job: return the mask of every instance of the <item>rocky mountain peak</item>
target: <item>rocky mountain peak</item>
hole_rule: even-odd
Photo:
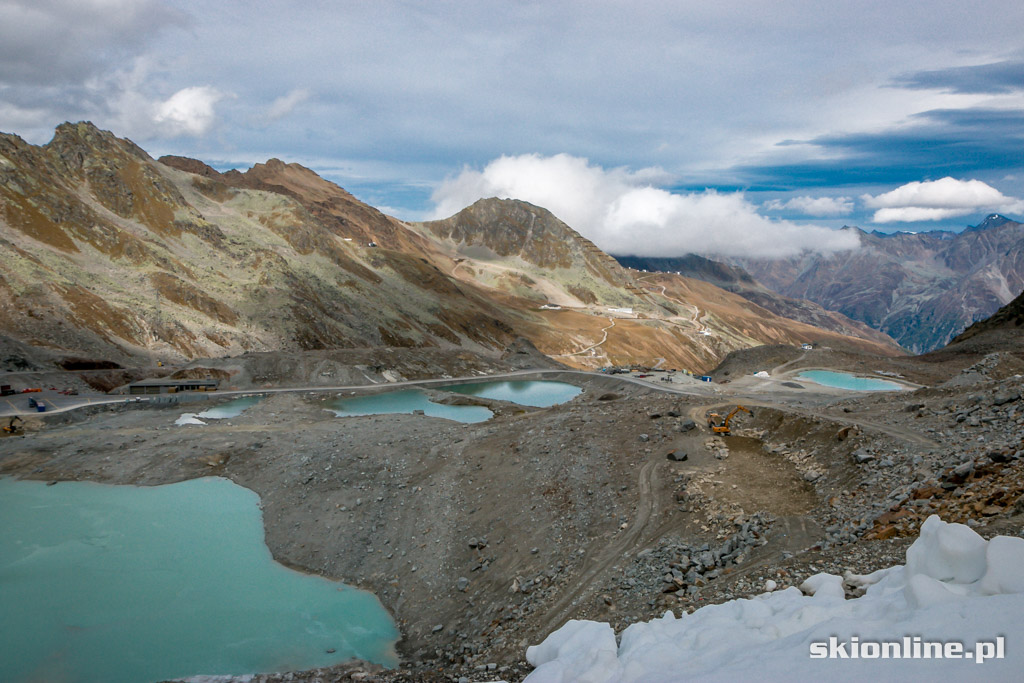
[[[980,223],[976,226],[968,226],[965,230],[965,232],[977,232],[997,228],[1010,223],[1017,223],[1002,215],[993,213],[989,215]]]
[[[587,239],[560,220],[548,210],[521,200],[492,198],[479,200],[450,218],[423,224],[436,234],[469,247],[484,247],[500,257],[518,256],[524,260],[544,268],[572,268],[577,259],[587,260],[589,253],[603,253]],[[619,265],[611,260],[616,269]]]
[[[116,137],[112,132],[99,129],[92,122],[82,121],[75,123],[66,122],[57,126],[54,136],[43,148],[66,166],[69,171],[79,173],[85,165],[97,163],[108,166],[111,159],[151,161],[151,157],[142,149],[129,140]]]
[[[220,179],[223,175],[202,161],[187,157],[171,155],[166,155],[159,158],[158,161],[167,166],[183,171],[209,178]]]

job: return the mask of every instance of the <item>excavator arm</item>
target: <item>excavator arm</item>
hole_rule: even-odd
[[[737,405],[719,424],[720,415],[716,413],[711,413],[708,418],[708,425],[712,430],[713,433],[724,435],[730,435],[730,430],[729,423],[736,414],[741,411],[745,412],[753,416],[753,412],[742,406]]]
[[[24,424],[24,421],[18,416],[12,416],[7,426],[3,427],[3,431],[12,434],[16,433],[20,427],[16,426],[16,422]]]
[[[738,412],[742,411],[747,413],[753,416],[753,413],[748,409],[742,406],[738,406],[731,411],[725,419],[723,425],[727,430],[730,421]]]

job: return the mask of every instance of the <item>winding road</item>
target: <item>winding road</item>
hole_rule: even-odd
[[[580,355],[600,346],[607,341],[608,335],[608,330],[615,326],[615,318],[611,316],[607,316],[611,324],[601,329],[603,336],[600,341],[579,351],[565,354],[557,354],[551,357],[568,357]]]

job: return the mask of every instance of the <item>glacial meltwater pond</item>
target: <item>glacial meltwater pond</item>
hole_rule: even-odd
[[[445,405],[431,401],[423,392],[412,389],[394,391],[364,396],[355,396],[337,399],[328,404],[328,408],[340,417],[400,413],[408,414],[420,409],[428,416],[444,418],[465,423],[483,422],[493,417],[492,411],[482,406]],[[551,381],[493,381],[438,387],[438,390],[496,400],[501,400],[534,407],[547,407],[569,401],[583,391],[579,387],[567,383]]]
[[[848,373],[831,371],[812,370],[799,373],[796,378],[813,382],[824,386],[855,391],[893,391],[907,389],[904,385],[890,381],[872,378],[860,377]]]
[[[227,419],[236,417],[240,415],[248,408],[260,402],[264,396],[245,396],[240,398],[229,401],[204,411],[197,414],[197,417],[205,419]]]
[[[115,486],[67,481],[50,487],[42,482],[0,479],[0,680],[7,682],[35,681],[141,683],[200,674],[238,674],[294,670],[328,666],[356,656],[391,667],[397,664],[394,646],[399,635],[390,617],[374,595],[320,577],[299,573],[274,562],[265,543],[258,495],[225,479],[207,478],[156,487]]]
[[[494,415],[488,408],[481,406],[466,406],[446,405],[432,402],[423,392],[414,389],[394,391],[364,396],[356,396],[336,399],[327,405],[339,417],[400,413],[409,414],[416,410],[422,410],[426,416],[444,418],[465,423],[484,422]]]
[[[250,407],[260,402],[264,396],[245,396],[227,402],[198,413],[184,413],[176,420],[175,424],[180,426],[185,425],[206,425],[204,420],[217,419],[227,419],[237,417]]]
[[[462,384],[444,387],[443,390],[458,393],[472,395],[490,399],[507,401],[534,407],[548,407],[566,402],[580,394],[582,390],[573,384],[553,381],[498,381],[469,384]]]

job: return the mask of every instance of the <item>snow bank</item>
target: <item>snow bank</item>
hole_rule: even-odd
[[[173,423],[180,426],[187,425],[207,425],[204,421],[200,420],[195,413],[184,413]]]
[[[919,539],[907,550],[907,566],[896,566],[864,576],[816,574],[801,586],[702,608],[678,619],[670,612],[650,622],[633,624],[623,631],[617,648],[609,624],[573,620],[527,651],[527,660],[537,668],[525,679],[530,683],[625,683],[629,682],[791,680],[863,681],[872,679],[1020,681],[1024,657],[1024,538],[998,537],[987,542],[966,525],[945,523],[933,515],[922,526]],[[962,642],[964,651],[974,652],[981,641],[994,641],[1003,635],[1005,656],[978,663],[974,659],[810,658],[811,643],[837,638],[839,643],[888,642],[918,637],[923,641]],[[844,585],[867,588],[864,596],[854,599],[844,598]]]
[[[759,371],[755,373],[754,372],[754,377],[761,378],[770,378],[770,374],[766,371]]]

